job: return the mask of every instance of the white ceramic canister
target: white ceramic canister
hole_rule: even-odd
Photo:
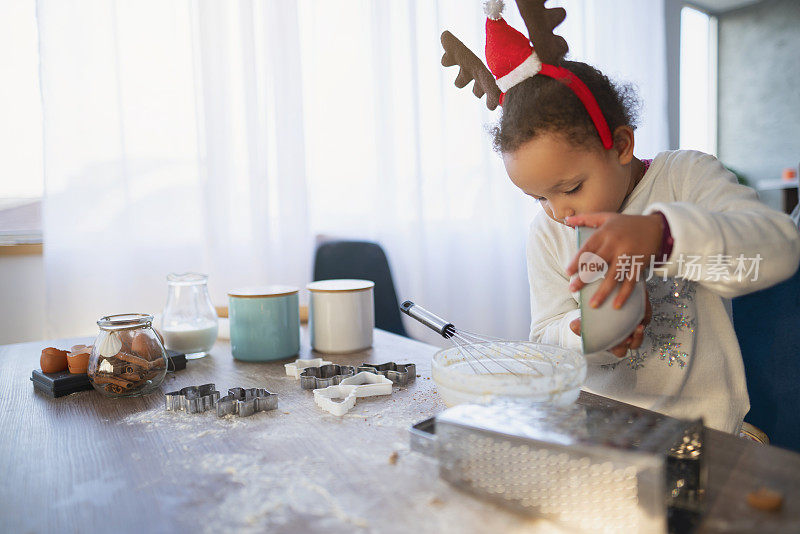
[[[366,349],[372,346],[375,321],[374,316],[374,282],[366,280],[348,279],[314,281],[306,286],[310,292],[309,313],[309,325],[312,348],[318,352],[334,354],[350,353]]]

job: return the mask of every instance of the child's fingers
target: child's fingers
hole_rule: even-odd
[[[649,295],[645,287],[645,314],[641,324],[645,326],[649,324],[652,318],[652,308],[651,303],[649,299]]]
[[[624,358],[627,354],[628,349],[631,343],[631,336],[626,341],[619,345],[613,348],[609,351],[617,357],[620,358]]]
[[[580,335],[581,331],[581,319],[574,319],[574,320],[570,322],[570,328],[574,334],[579,335]]]
[[[642,345],[644,337],[644,325],[639,325],[634,332],[630,346],[631,349],[638,349]]]
[[[626,277],[621,284],[620,290],[614,300],[613,306],[617,309],[621,308],[628,298],[632,292],[635,287],[636,280]]]
[[[589,304],[591,307],[596,308],[600,306],[611,293],[618,283],[615,277],[615,264],[612,264],[609,269],[594,296],[590,299]]]
[[[573,276],[578,271],[581,255],[586,252],[592,252],[597,254],[597,249],[600,245],[600,237],[598,234],[594,234],[589,238],[577,252],[566,268],[566,272],[567,276]],[[574,290],[571,285],[571,290],[576,291],[585,284],[580,281],[580,287],[575,288]]]
[[[565,218],[564,222],[569,226],[573,227],[580,226],[585,226],[597,228],[606,222],[610,216],[616,215],[615,213],[603,212],[594,213],[580,214]]]
[[[568,288],[570,292],[575,292],[579,291],[586,285],[578,276],[574,276],[571,281]]]
[[[625,341],[608,351],[620,358],[626,357],[628,349],[636,349],[641,345],[643,333],[639,331],[639,326]],[[637,345],[637,333],[640,337]]]

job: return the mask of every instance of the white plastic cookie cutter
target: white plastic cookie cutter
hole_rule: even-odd
[[[314,390],[315,403],[324,410],[336,416],[343,416],[355,406],[356,398],[381,395],[390,395],[392,391],[392,381],[382,375],[369,372],[361,372],[353,376],[346,378],[336,385]]]
[[[295,378],[300,380],[300,376],[304,369],[311,367],[320,367],[324,365],[328,365],[332,363],[321,358],[315,358],[311,359],[298,359],[294,362],[285,364],[286,374]]]

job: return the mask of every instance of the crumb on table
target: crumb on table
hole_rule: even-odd
[[[748,493],[747,498],[747,502],[752,507],[761,510],[774,512],[780,510],[783,501],[783,497],[781,493],[765,487],[760,487],[758,490]]]

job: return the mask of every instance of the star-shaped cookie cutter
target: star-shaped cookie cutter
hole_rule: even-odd
[[[304,369],[311,367],[322,367],[320,366],[331,364],[332,362],[324,360],[321,358],[315,358],[311,359],[298,359],[294,362],[285,364],[286,375],[296,378],[294,379],[299,379]]]
[[[339,384],[344,379],[353,376],[356,372],[355,367],[335,364],[328,364],[318,367],[311,367],[304,369],[300,376],[300,384],[302,389],[319,389]]]
[[[342,416],[355,406],[356,398],[381,395],[390,395],[392,391],[392,381],[383,375],[365,371],[344,379],[339,384],[320,389],[313,390],[315,403],[321,408],[333,415]]]
[[[185,387],[177,391],[170,392],[165,394],[166,411],[185,411],[189,413],[197,413],[206,411],[215,407],[220,397],[220,393],[216,389],[213,383],[201,385]]]
[[[278,404],[278,395],[262,388],[252,388],[246,389],[239,387],[228,389],[228,395],[220,399],[217,404],[217,413],[218,417],[222,417],[226,415],[237,415],[241,417],[250,416],[257,412],[273,410],[277,408]]]
[[[373,364],[365,363],[358,367],[358,372],[370,372],[383,375],[394,383],[401,386],[405,386],[409,383],[414,381],[416,376],[416,367],[414,363],[398,364],[392,361],[386,363],[377,365]]]

